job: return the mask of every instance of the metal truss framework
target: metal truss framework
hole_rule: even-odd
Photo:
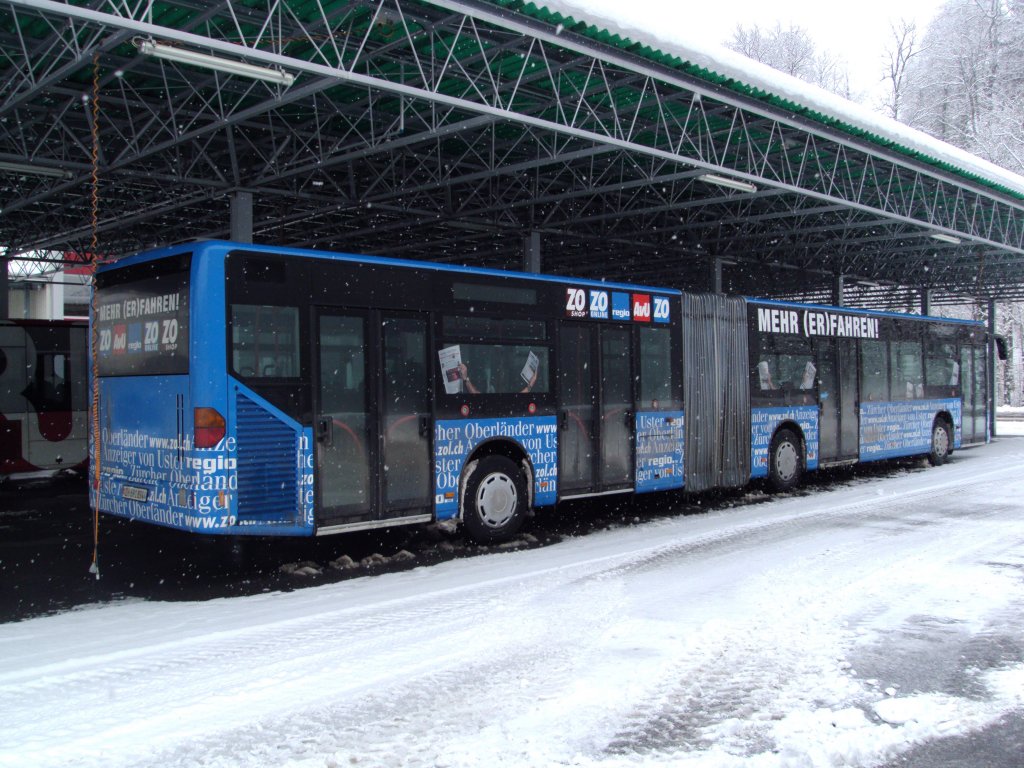
[[[715,258],[724,264],[724,288],[730,292],[807,298],[830,297],[839,274],[851,284],[884,284],[885,290],[855,291],[861,302],[898,304],[928,291],[933,303],[1024,298],[1024,202],[1013,193],[866,138],[725,85],[684,65],[537,14],[518,0],[440,0],[201,2],[0,0],[0,167],[0,242],[10,253],[85,254],[90,239],[91,89],[95,61],[100,79],[100,241],[102,252],[112,256],[190,238],[229,236],[229,203],[236,192],[253,193],[255,237],[266,242],[498,267],[520,267],[526,234],[541,234],[544,272],[652,282],[704,290]],[[278,85],[141,56],[132,41],[149,39],[290,72],[293,84]],[[701,178],[709,172],[752,183],[754,192],[725,189]],[[960,243],[935,241],[934,234],[950,235]]]

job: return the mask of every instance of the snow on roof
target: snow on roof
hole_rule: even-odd
[[[850,126],[970,175],[974,175],[1024,196],[1024,177],[853,102],[748,58],[723,46],[698,38],[699,30],[688,30],[677,26],[659,25],[660,19],[655,15],[646,15],[643,26],[636,26],[634,22],[608,16],[586,0],[542,0],[537,6],[577,21],[586,21],[612,34],[652,48],[725,78],[831,117]]]

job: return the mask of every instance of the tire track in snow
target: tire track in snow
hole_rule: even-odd
[[[253,725],[223,727],[182,740],[180,732],[173,741],[122,766],[264,766],[281,762],[276,745],[288,744],[288,759],[341,751],[368,765],[441,766],[462,735],[489,727],[493,701],[525,710],[549,689],[568,686],[578,671],[575,659],[581,650],[578,643],[551,644],[552,633],[564,637],[593,635],[620,608],[613,594],[595,585],[579,593],[575,611],[563,603],[551,604],[524,623],[520,606],[514,606],[503,623],[486,623],[484,635],[471,620],[459,635],[444,629],[445,644],[458,644],[463,647],[449,650],[449,658],[390,659],[387,650],[361,648],[348,666],[330,671],[333,678],[348,674],[357,677],[360,669],[383,667],[392,673],[375,682],[362,675],[358,686],[323,701],[308,700],[277,715],[268,714]],[[91,738],[80,738],[56,751],[39,751],[46,765],[104,765],[102,732]],[[544,607],[543,591],[526,590],[521,597]],[[286,703],[296,701],[286,684],[275,692]],[[173,714],[166,723],[147,723],[154,731],[173,722]],[[438,691],[444,691],[445,709],[438,709]],[[395,750],[407,756],[395,762]]]
[[[918,562],[954,564],[977,553],[990,551],[1002,536],[1002,529],[994,527],[988,537],[963,548],[952,547],[941,513],[932,507],[939,495],[928,493],[901,502],[910,506],[904,511],[915,522],[941,523],[934,530],[911,524],[899,532],[921,541],[914,555],[873,561],[872,551],[879,543],[878,535],[851,546],[792,563],[784,572],[760,575],[747,589],[763,592],[759,609],[750,616],[731,623],[713,622],[690,640],[691,649],[666,676],[666,680],[608,743],[607,755],[654,754],[670,755],[704,751],[716,747],[743,758],[779,750],[774,736],[776,723],[799,706],[811,712],[821,707],[840,710],[851,707],[867,708],[882,695],[856,679],[846,658],[858,639],[857,625],[843,621],[853,613],[870,614],[875,599],[873,586],[890,578],[890,573],[913,569]],[[1019,507],[997,505],[979,517],[986,518],[1019,514]],[[848,511],[859,514],[859,506]]]

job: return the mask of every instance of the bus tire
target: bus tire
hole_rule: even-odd
[[[504,456],[492,455],[481,459],[468,477],[465,486],[463,522],[470,537],[479,543],[489,543],[507,540],[517,533],[527,516],[528,494],[522,471],[512,460]]]
[[[802,475],[803,463],[801,452],[801,442],[795,433],[789,429],[781,429],[777,433],[772,443],[769,456],[769,481],[773,489],[780,491],[788,490],[798,485]]]
[[[936,418],[933,424],[931,440],[931,448],[928,457],[930,464],[934,466],[939,466],[945,463],[949,457],[951,450],[952,442],[949,424],[942,418]]]

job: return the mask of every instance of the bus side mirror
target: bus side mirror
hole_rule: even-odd
[[[994,336],[997,354],[999,361],[1006,361],[1008,358],[1008,349],[1005,337],[998,335]]]

